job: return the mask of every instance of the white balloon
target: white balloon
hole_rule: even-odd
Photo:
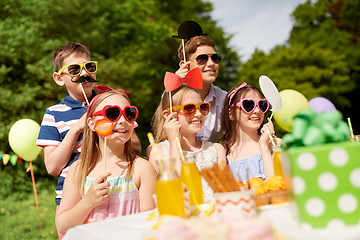
[[[261,75],[259,79],[259,84],[262,92],[267,100],[268,100],[272,107],[271,111],[275,111],[283,109],[282,108],[282,102],[279,91],[278,90],[274,83],[273,83],[271,79],[264,75]]]

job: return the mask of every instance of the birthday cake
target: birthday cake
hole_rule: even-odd
[[[154,227],[144,235],[144,240],[166,240],[170,239],[175,240],[240,240],[253,240],[257,239],[266,240],[271,240],[278,239],[277,234],[268,220],[264,218],[245,218],[234,221],[231,224],[218,221],[213,217],[193,217],[186,219],[173,216],[162,216]]]

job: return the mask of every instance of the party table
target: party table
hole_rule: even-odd
[[[81,239],[105,239],[110,240],[114,239],[141,240],[146,232],[149,231],[156,222],[156,220],[148,220],[153,211],[148,211],[140,213],[106,220],[94,223],[81,225],[70,229],[65,235],[64,240]],[[271,221],[275,229],[280,232],[282,236],[286,237],[285,239],[301,240],[306,239],[314,240],[323,239],[329,240],[334,239],[351,240],[360,239],[360,224],[351,226],[328,229],[305,229],[301,227],[295,219],[290,204],[286,203],[287,204],[273,206],[269,205],[263,207],[259,212],[259,216],[267,218]]]

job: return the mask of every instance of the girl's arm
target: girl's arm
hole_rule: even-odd
[[[67,230],[73,227],[78,225],[83,224],[89,214],[94,207],[98,205],[104,201],[108,198],[108,191],[109,183],[105,182],[107,177],[111,175],[110,173],[104,173],[99,176],[94,182],[89,189],[86,195],[82,198],[79,191],[76,187],[75,180],[78,165],[78,161],[73,163],[65,179],[63,190],[63,194],[61,202],[57,216],[57,228],[60,233],[65,234]]]
[[[155,188],[156,174],[150,162],[142,158],[137,158],[135,163],[134,176],[134,180],[139,179],[138,183],[139,185],[138,190],[139,188],[140,206],[140,212],[144,211],[151,210],[155,208],[155,203],[153,197],[154,192],[155,194]]]
[[[271,135],[274,135],[275,131],[272,123],[270,119],[268,117],[268,123],[264,124],[260,132],[261,132],[261,136],[259,141],[259,145],[264,168],[265,177],[268,178],[274,175],[273,159],[272,152],[272,148],[270,143],[269,145],[270,140],[268,132],[269,131]]]
[[[221,166],[225,166],[226,164],[226,152],[224,148],[221,144],[217,143],[213,143],[213,145],[215,148],[216,149],[218,158],[217,157],[218,162],[218,165]]]

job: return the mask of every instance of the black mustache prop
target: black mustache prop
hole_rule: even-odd
[[[86,81],[89,82],[98,82],[101,80],[99,79],[94,79],[89,76],[85,77],[80,77],[74,81],[73,80],[74,77],[72,78],[71,79],[72,82],[77,83],[82,83]]]

